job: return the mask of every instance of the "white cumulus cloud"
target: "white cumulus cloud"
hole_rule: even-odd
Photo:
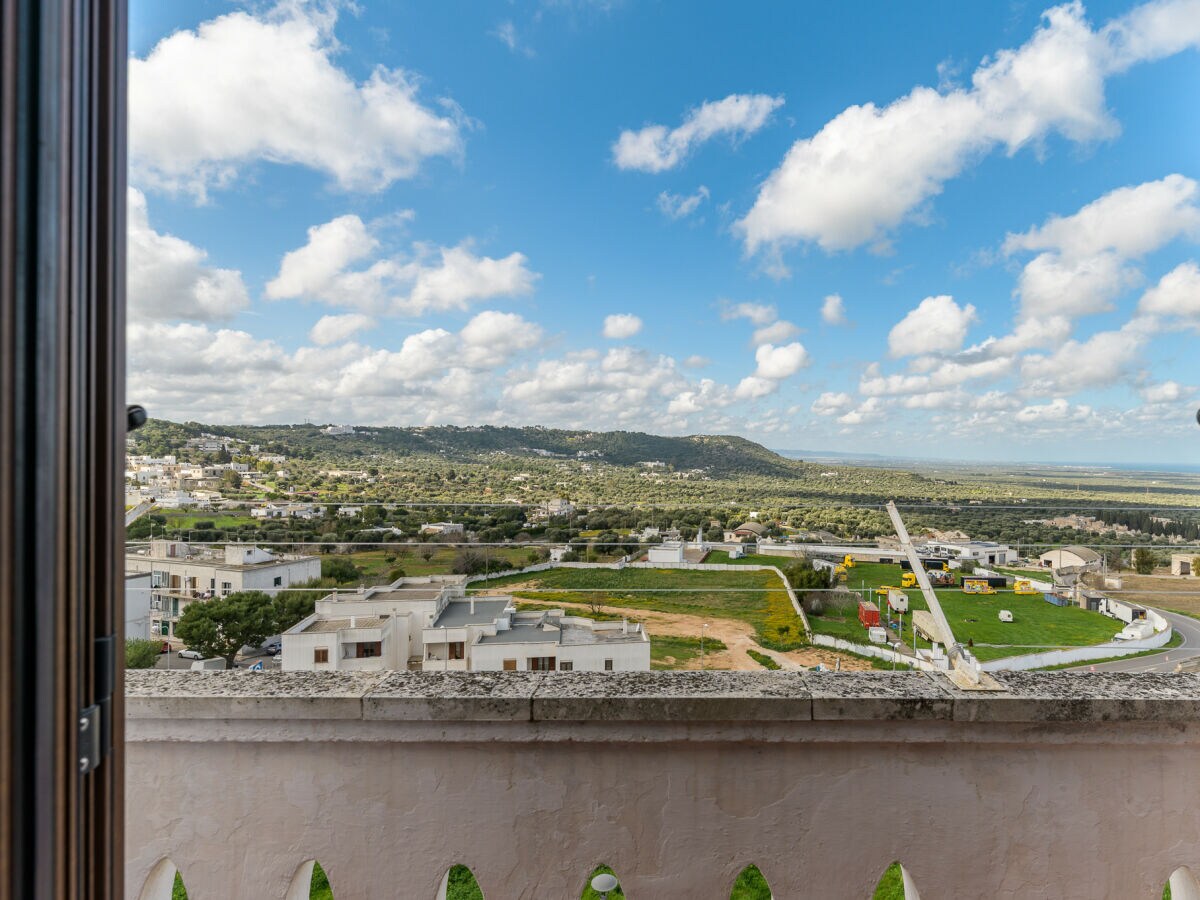
[[[642,330],[643,322],[638,316],[631,314],[614,314],[606,316],[603,327],[603,336],[608,339],[621,340],[630,338],[638,334]]]
[[[659,194],[656,201],[659,209],[664,215],[673,220],[677,220],[691,216],[710,195],[707,186],[701,185],[695,193],[688,195],[675,194],[664,191]]]
[[[342,342],[358,332],[374,327],[376,321],[369,316],[361,314],[346,314],[344,315],[325,315],[314,324],[309,333],[309,339],[319,347]]]
[[[784,103],[783,98],[764,95],[735,94],[718,101],[707,102],[689,112],[678,127],[670,129],[662,125],[649,125],[637,131],[627,130],[622,132],[612,149],[615,164],[622,169],[649,172],[660,172],[674,168],[684,160],[692,148],[724,133],[736,139],[752,135],[766,124],[772,112]]]
[[[953,352],[961,348],[970,325],[977,319],[975,307],[969,304],[961,308],[948,294],[926,298],[891,329],[888,338],[889,353],[894,357],[912,356],[921,354]]]
[[[284,2],[260,12],[234,11],[203,23],[194,30],[178,30],[158,43],[144,59],[132,58],[129,63],[129,142],[134,181],[168,191],[186,191],[202,201],[211,188],[229,185],[244,166],[259,161],[302,165],[328,173],[342,190],[375,191],[415,174],[426,159],[439,156],[458,157],[462,151],[462,117],[451,102],[442,104],[448,112],[439,113],[418,101],[418,77],[401,69],[376,66],[364,81],[357,82],[335,62],[338,45],[334,35],[338,4]]]
[[[182,239],[156,231],[150,226],[145,195],[131,187],[128,192],[127,215],[127,296],[131,321],[188,320],[206,322],[227,320],[249,305],[249,298],[241,275],[238,271],[207,266],[207,252]]]
[[[828,325],[835,326],[848,324],[843,299],[839,294],[832,294],[825,297],[822,304],[821,315],[823,322]]]

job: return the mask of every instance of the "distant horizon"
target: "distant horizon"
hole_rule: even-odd
[[[1189,463],[1143,460],[1107,460],[999,459],[921,456],[904,454],[891,454],[868,451],[775,447],[749,436],[732,432],[698,432],[683,434],[669,434],[639,429],[597,429],[565,427],[541,424],[453,423],[387,424],[341,421],[315,422],[311,421],[259,423],[176,420],[158,416],[150,416],[155,420],[181,425],[192,424],[209,427],[286,428],[301,426],[320,428],[338,425],[367,430],[381,428],[410,429],[434,428],[473,429],[486,428],[539,429],[583,433],[632,433],[664,438],[732,437],[750,441],[782,457],[802,461],[810,458],[839,460],[851,463],[856,459],[879,468],[897,468],[887,462],[923,464],[1009,466],[1095,467],[1136,471],[1140,470],[1182,474],[1200,474],[1200,463]]]

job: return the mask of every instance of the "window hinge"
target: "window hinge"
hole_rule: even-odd
[[[78,765],[80,774],[86,774],[96,769],[112,749],[112,697],[115,681],[115,635],[109,635],[95,640],[95,671],[96,699],[94,703],[81,711],[78,718]]]

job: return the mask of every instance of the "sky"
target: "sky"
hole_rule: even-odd
[[[219,423],[491,424],[745,436],[775,449],[819,449],[958,459],[1195,463],[1200,455],[1200,354],[1200,0],[1069,3],[672,3],[650,0],[261,3],[132,1],[129,82],[128,398],[158,417]]]

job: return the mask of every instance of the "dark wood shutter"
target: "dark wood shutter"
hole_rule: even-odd
[[[124,349],[126,15],[124,0],[0,0],[0,897],[113,899],[123,896],[122,670],[123,666],[122,462],[125,432]],[[96,715],[82,736],[79,721],[85,711]]]

